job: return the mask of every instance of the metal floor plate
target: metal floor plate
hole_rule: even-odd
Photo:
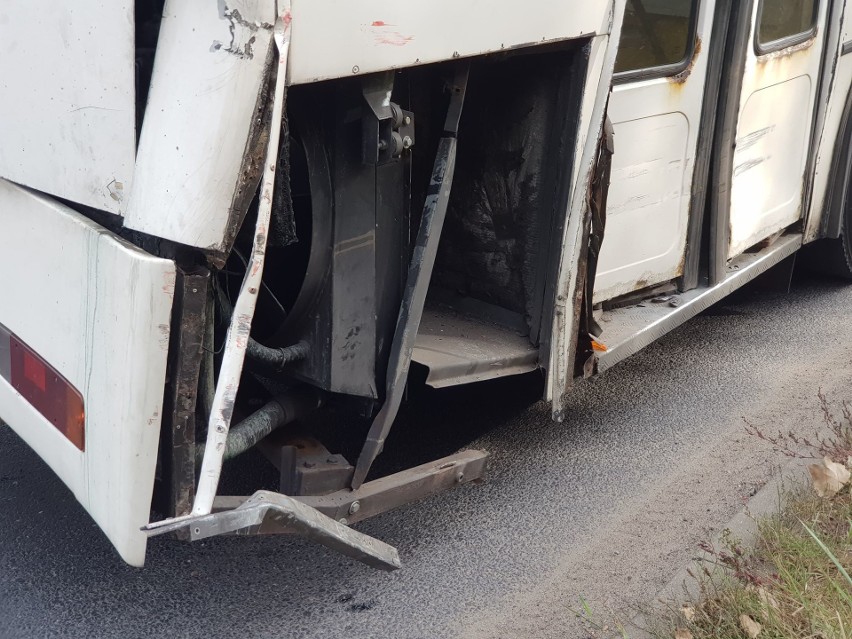
[[[710,306],[796,252],[802,246],[802,237],[799,233],[782,236],[766,248],[757,252],[743,254],[729,262],[725,280],[712,288],[701,288],[677,295],[678,306],[672,307],[668,303],[656,304],[649,300],[640,305],[607,311],[600,322],[603,332],[598,341],[606,346],[607,350],[598,356],[598,371],[603,371],[633,354]]]
[[[429,368],[429,374],[426,382],[430,387],[438,388],[474,382],[533,371],[538,367],[538,349],[530,343],[528,337],[508,328],[467,317],[445,307],[427,306],[420,325],[412,357],[413,361]]]

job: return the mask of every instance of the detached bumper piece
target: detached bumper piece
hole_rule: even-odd
[[[150,524],[143,529],[150,537],[187,528],[192,541],[229,533],[246,534],[257,534],[264,526],[274,526],[277,532],[288,532],[295,533],[376,568],[393,571],[401,566],[397,550],[392,546],[352,529],[324,515],[315,509],[291,497],[270,491],[258,491],[235,509],[207,515],[193,516],[178,520],[172,520],[164,525]]]
[[[373,567],[385,570],[395,570],[401,566],[397,549],[383,542],[351,529],[347,525],[439,493],[458,485],[482,480],[486,469],[487,453],[477,450],[467,450],[423,465],[365,483],[358,490],[342,489],[327,494],[293,497],[270,491],[259,491],[250,497],[230,496],[217,497],[214,503],[214,513],[206,515],[190,515],[148,524],[142,529],[148,536],[152,536],[185,530],[192,541],[228,534],[252,535],[267,534],[297,534]]]

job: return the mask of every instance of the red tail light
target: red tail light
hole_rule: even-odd
[[[8,347],[0,343],[0,358],[8,357],[8,361],[0,363],[0,374],[42,415],[49,421],[79,449],[85,451],[85,421],[84,404],[82,396],[64,377],[26,344],[0,326],[0,342],[7,340]]]

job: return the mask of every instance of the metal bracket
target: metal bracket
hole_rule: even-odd
[[[262,490],[251,496],[217,496],[213,506],[214,514],[192,515],[151,523],[142,529],[150,536],[179,531],[192,541],[223,534],[258,535],[295,533],[375,567],[391,571],[400,565],[397,551],[388,545],[345,526],[466,483],[482,481],[486,470],[487,453],[479,450],[467,450],[366,483],[357,490],[344,489],[324,495],[289,496]]]
[[[279,492],[292,496],[328,494],[345,488],[350,482],[354,467],[350,465],[343,455],[331,453],[321,442],[312,437],[295,435],[279,430],[260,442],[258,446],[261,452],[280,472]]]
[[[357,463],[351,486],[355,490],[362,485],[375,459],[382,450],[384,442],[401,404],[414,346],[437,253],[438,244],[447,210],[455,166],[457,140],[456,136],[463,106],[469,72],[469,62],[464,62],[458,68],[449,105],[444,134],[439,143],[416,242],[408,272],[406,286],[397,321],[389,359],[385,401],[372,423]]]
[[[228,533],[253,534],[264,524],[273,524],[279,532],[293,532],[373,567],[385,570],[396,570],[401,564],[397,550],[388,544],[352,529],[324,515],[315,509],[291,497],[270,491],[258,491],[236,508],[206,515],[200,515],[148,524],[142,530],[151,536],[188,529],[190,538],[194,541]]]
[[[362,92],[366,105],[362,119],[362,163],[367,164],[383,164],[398,158],[403,152],[414,145],[414,129],[413,112],[403,110],[398,104],[390,102],[394,84],[394,72],[388,72],[366,76],[362,82]]]

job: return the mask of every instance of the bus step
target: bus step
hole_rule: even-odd
[[[530,343],[528,337],[510,328],[459,313],[447,307],[434,305],[424,310],[411,360],[428,368],[429,372],[426,384],[434,388],[439,388],[481,381],[499,377],[524,373],[536,370],[539,358],[538,349]]]
[[[633,354],[671,330],[703,311],[735,290],[795,253],[803,243],[801,233],[791,233],[777,238],[774,242],[758,251],[742,254],[728,263],[725,279],[715,286],[695,289],[675,296],[667,303],[654,303],[649,300],[637,305],[604,312],[599,322],[603,331],[596,341],[606,346],[606,351],[597,354],[597,371],[601,372]]]

